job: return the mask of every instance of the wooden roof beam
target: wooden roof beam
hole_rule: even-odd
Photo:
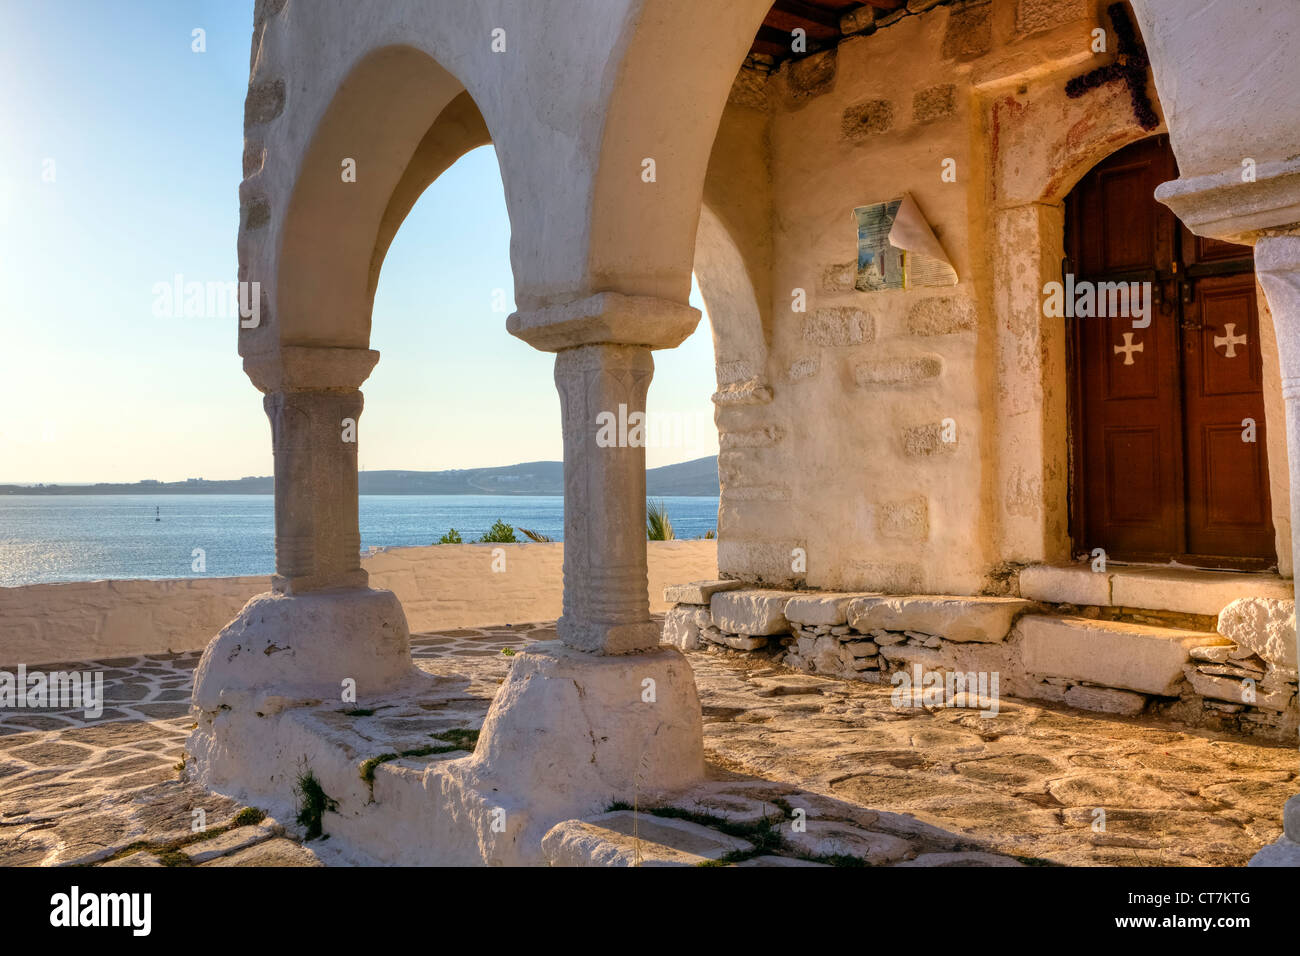
[[[782,31],[789,36],[794,29],[804,29],[809,39],[827,40],[838,39],[840,35],[838,24],[831,26],[807,20],[790,12],[774,8],[769,13],[764,21],[765,26]]]
[[[773,13],[783,13],[838,31],[841,14],[835,11],[813,5],[802,0],[777,0],[768,15],[769,21]]]

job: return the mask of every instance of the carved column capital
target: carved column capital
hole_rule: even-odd
[[[244,356],[244,370],[257,388],[263,392],[355,390],[367,379],[380,357],[379,352],[369,349],[303,346],[281,346],[273,351]]]
[[[553,352],[595,344],[638,345],[653,349],[677,347],[695,330],[701,315],[698,309],[676,302],[647,296],[630,296],[612,292],[602,292],[563,303],[514,313],[507,319],[507,331],[540,350]]]

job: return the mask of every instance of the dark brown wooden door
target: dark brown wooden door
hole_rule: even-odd
[[[1111,282],[1151,283],[1150,326],[1142,327],[1131,306],[1127,314],[1071,318],[1072,422],[1072,529],[1076,549],[1085,553],[1101,547],[1115,560],[1175,560],[1203,567],[1267,567],[1275,563],[1266,456],[1257,303],[1250,248],[1194,237],[1153,194],[1159,184],[1177,177],[1176,163],[1164,136],[1128,146],[1091,170],[1067,199],[1067,253],[1064,272],[1073,274],[1075,284]]]

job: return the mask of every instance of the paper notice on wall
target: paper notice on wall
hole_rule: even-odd
[[[955,285],[958,281],[956,273],[917,205],[907,193],[900,199],[854,209],[858,227],[859,249],[855,287],[860,291]]]
[[[906,287],[952,286],[958,283],[957,275],[943,249],[914,200],[905,192],[900,204],[888,237],[891,245],[903,250],[906,254]]]

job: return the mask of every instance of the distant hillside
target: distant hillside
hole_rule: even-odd
[[[366,471],[359,474],[359,493],[365,495],[563,495],[562,463],[550,461],[523,463],[504,467],[439,471]],[[101,483],[85,485],[0,485],[0,494],[273,494],[273,478],[263,476],[224,481],[193,479],[181,482],[143,481],[129,484]],[[647,494],[653,496],[692,496],[715,497],[719,494],[717,456],[713,456],[647,470]]]

